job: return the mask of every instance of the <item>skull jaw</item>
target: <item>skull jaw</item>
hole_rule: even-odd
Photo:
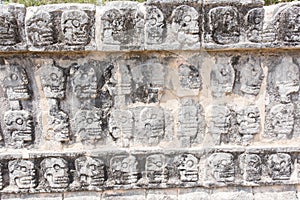
[[[25,176],[23,177],[15,178],[15,182],[16,186],[20,189],[26,189],[35,188],[37,184],[36,183],[35,177],[33,176]]]

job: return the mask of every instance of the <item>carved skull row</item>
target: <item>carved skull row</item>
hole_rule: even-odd
[[[75,171],[71,172],[69,168],[69,164],[64,158],[46,158],[39,163],[40,171],[37,170],[37,163],[31,160],[13,160],[8,162],[9,177],[10,179],[8,189],[23,190],[32,189],[37,187],[42,188],[48,188],[57,191],[68,187],[76,189],[91,189],[103,186],[107,180],[107,185],[111,184],[116,185],[125,185],[134,184],[143,185],[164,183],[171,184],[178,184],[182,182],[198,183],[200,176],[199,159],[191,154],[183,154],[172,158],[168,158],[162,154],[153,154],[146,157],[145,170],[140,178],[138,167],[138,161],[136,157],[132,155],[126,156],[115,156],[110,161],[110,166],[109,170],[101,159],[93,157],[80,157],[75,160]],[[212,177],[218,182],[233,182],[237,173],[240,173],[246,181],[255,182],[262,180],[262,173],[266,168],[268,176],[273,180],[289,180],[291,176],[293,168],[292,157],[286,153],[279,153],[267,155],[264,158],[257,154],[249,153],[241,154],[236,161],[232,154],[228,153],[214,153],[208,157],[206,161],[208,176]],[[266,163],[262,165],[262,159],[266,159]],[[5,186],[1,180],[1,187]],[[73,182],[70,183],[73,178]]]

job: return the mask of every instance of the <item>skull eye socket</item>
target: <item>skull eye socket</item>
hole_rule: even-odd
[[[123,162],[122,164],[122,168],[127,168],[128,167],[128,163],[127,162]]]
[[[248,112],[248,117],[251,118],[255,118],[255,113],[251,112],[249,114]]]
[[[77,28],[78,26],[79,28],[80,24],[79,20],[72,20],[72,25]]]
[[[91,118],[87,118],[86,120],[88,124],[92,124],[93,123],[93,119]]]
[[[24,122],[25,121],[21,118],[17,118],[16,121],[16,122],[18,125],[22,125]]]
[[[19,169],[23,172],[26,172],[27,170],[28,169],[24,166],[23,166]]]
[[[188,167],[192,167],[194,164],[195,163],[191,160],[188,160],[190,161],[186,161],[188,162],[186,163]]]
[[[95,164],[91,164],[90,166],[89,164],[89,167],[91,170],[95,170],[96,169],[96,165]]]
[[[162,167],[163,163],[160,161],[158,161],[155,163],[157,167]]]
[[[18,80],[18,75],[16,74],[11,74],[10,78],[12,78],[10,79],[15,81]]]
[[[58,79],[58,75],[54,73],[52,73],[51,72],[50,77],[52,80],[57,80]]]
[[[81,75],[81,79],[87,79],[88,75],[87,73],[84,73]]]
[[[190,22],[191,20],[191,16],[188,15],[184,17],[184,21],[186,22]]]
[[[59,170],[60,168],[61,167],[57,164],[53,165],[53,167],[55,170]]]

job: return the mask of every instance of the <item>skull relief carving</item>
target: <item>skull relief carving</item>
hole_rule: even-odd
[[[18,24],[16,19],[13,13],[4,11],[1,10],[0,17],[0,45],[7,46],[13,45],[21,41],[18,40],[20,40],[18,30]]]
[[[197,182],[198,180],[199,169],[198,168],[198,159],[194,156],[191,154],[185,154],[175,157],[174,162],[176,166],[179,173],[180,180],[183,182]]]
[[[113,110],[111,113],[109,121],[109,128],[112,135],[114,139],[119,140],[123,140],[121,141],[123,147],[128,147],[133,136],[133,115],[131,111],[127,110]]]
[[[210,168],[211,172],[211,176],[213,176],[217,182],[233,182],[235,178],[235,171],[234,166],[233,155],[229,153],[213,153],[208,159],[208,165],[206,165]]]
[[[99,111],[87,110],[80,110],[76,113],[74,121],[74,127],[76,130],[76,134],[82,141],[89,140],[98,140],[105,139],[104,136],[101,125],[102,123],[101,118],[101,114]]]
[[[300,6],[298,5],[294,5],[296,6],[292,6],[284,10],[280,15],[279,24],[280,22],[279,28],[282,35],[283,36],[281,36],[284,41],[291,42],[299,42],[300,40]]]
[[[164,29],[164,16],[161,10],[154,6],[147,7],[146,25],[145,23],[146,35],[147,43],[150,44],[162,44],[165,38],[164,33],[165,30]]]
[[[200,34],[198,19],[199,21],[199,15],[196,9],[192,7],[185,5],[184,5],[177,7],[173,12],[171,17],[172,19],[172,28],[173,32],[177,35],[177,40],[179,43],[186,44],[194,44],[198,42],[199,42],[199,32]]]
[[[54,141],[65,142],[69,141],[69,118],[67,114],[61,110],[55,110],[57,109],[53,110],[50,110],[50,112],[48,116],[48,133],[49,135]]]
[[[262,42],[264,21],[265,10],[262,8],[255,8],[253,9],[252,9],[248,12],[246,17],[247,23],[247,36],[249,41],[257,43],[260,42]]]
[[[245,94],[253,95],[257,96],[259,92],[261,87],[262,82],[264,78],[264,74],[259,62],[253,58],[243,58],[240,63],[241,67],[238,71],[238,75],[236,78],[240,84],[240,91]]]
[[[235,76],[233,67],[232,66],[228,57],[218,57],[215,65],[213,65],[211,73],[211,85],[212,95],[215,97],[221,97],[226,95],[232,92]]]
[[[89,33],[90,29],[90,19],[86,12],[79,10],[68,10],[63,12],[61,19],[61,24],[62,30],[64,37],[64,42],[68,45],[72,46],[83,45],[87,45],[90,41],[90,37]]]
[[[6,127],[5,126],[7,136],[10,140],[10,145],[13,145],[17,147],[22,147],[31,143],[33,139],[33,131],[34,133],[33,126],[33,120],[32,116],[28,111],[22,110],[10,110],[12,111],[7,111],[4,116],[4,119]]]
[[[3,79],[3,84],[6,90],[6,94],[7,94],[9,100],[20,100],[29,99],[30,97],[29,90],[28,88],[29,82],[27,74],[24,68],[18,65],[10,65],[12,66],[7,66],[6,73],[4,80]]]
[[[106,177],[105,170],[105,166],[102,160],[96,158],[88,157],[80,157],[75,160],[76,176],[75,182],[80,187],[97,187],[102,186],[104,182]]]
[[[111,173],[112,177],[111,177],[115,183],[116,184],[121,185],[119,184],[124,184],[124,185],[136,183],[138,178],[137,164],[138,164],[135,157],[133,156],[116,156],[111,159],[110,164]]]
[[[202,80],[199,69],[196,66],[192,65],[182,64],[179,66],[179,70],[180,82],[181,87],[189,89],[201,89],[202,85]]]
[[[68,187],[69,183],[69,172],[68,165],[67,161],[62,158],[47,158],[42,161],[40,165],[43,176],[43,178],[47,187],[49,187],[54,190],[64,189],[64,188]]]
[[[277,65],[273,73],[273,83],[280,96],[280,100],[283,102],[290,102],[290,95],[299,91],[299,80],[300,82],[299,74],[299,70],[298,66],[294,63],[293,58],[289,57],[284,57],[279,65]]]
[[[150,183],[164,183],[167,181],[168,177],[168,173],[166,159],[164,155],[162,154],[154,154],[156,155],[151,155],[146,158],[146,175],[149,182]]]
[[[261,180],[262,170],[262,163],[261,159],[258,155],[254,154],[242,154],[239,158],[239,166],[243,175],[244,179],[247,181],[257,181]]]
[[[291,155],[284,153],[276,153],[278,154],[273,154],[269,156],[268,163],[269,171],[270,175],[273,180],[286,180],[290,179],[290,178],[292,171]]]
[[[213,41],[217,43],[218,44],[228,44],[237,43],[239,42],[240,30],[239,18],[239,14],[236,8],[231,6],[228,6],[224,7],[220,7],[214,8],[209,11],[210,22],[209,23],[211,27]]]
[[[150,145],[157,145],[161,141],[164,136],[164,125],[165,127],[164,113],[163,109],[159,107],[145,107],[141,112],[140,116],[140,120],[142,124],[142,129],[146,138],[147,138],[149,146]]]
[[[27,37],[33,46],[45,46],[50,45],[56,42],[54,36],[54,26],[52,22],[52,17],[50,13],[43,11],[38,11],[38,12],[30,17],[31,18],[26,19],[26,29]]]
[[[71,73],[70,71],[71,76],[73,91],[78,98],[81,99],[88,99],[92,98],[92,99],[96,98],[97,94],[97,79],[95,69],[87,64],[84,65],[79,67],[79,69],[71,69]]]
[[[294,105],[291,103],[287,104],[279,104],[275,105],[270,109],[269,113],[270,125],[272,133],[279,138],[283,139],[289,137],[292,133],[294,126],[294,120],[295,122],[294,115]]]
[[[64,74],[63,70],[55,66],[51,65],[52,66],[43,66],[40,70],[41,72],[40,77],[44,93],[47,99],[48,98],[52,98],[63,99],[65,96],[66,82],[66,78]]]
[[[19,189],[31,189],[36,187],[37,185],[36,168],[35,170],[34,164],[32,161],[26,160],[12,160],[14,161],[9,161],[8,165],[10,182],[10,187],[16,187]]]

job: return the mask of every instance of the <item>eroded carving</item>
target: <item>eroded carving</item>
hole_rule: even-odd
[[[199,173],[198,164],[198,160],[194,155],[190,154],[185,154],[175,157],[174,162],[175,166],[176,165],[179,177],[179,179],[183,182],[197,182],[198,180]]]
[[[90,28],[91,24],[90,19],[86,12],[79,10],[67,10],[62,13],[61,20],[61,24],[62,32],[64,36],[64,43],[71,46],[86,45],[89,43],[91,39],[90,34]]]
[[[75,160],[75,169],[76,169],[74,181],[72,185],[72,187],[79,188],[89,188],[98,187],[104,184],[104,182],[106,179],[106,171],[105,166],[103,161],[97,158],[87,157],[80,157]]]
[[[260,129],[260,114],[259,110],[257,106],[248,106],[248,107],[240,109],[237,112],[237,119],[238,131],[241,136],[242,134],[242,141],[244,144],[248,144],[252,141],[255,134],[259,133]]]
[[[53,98],[62,99],[65,97],[66,81],[66,77],[62,69],[53,65],[45,65],[47,66],[43,66],[40,70],[41,71],[40,76],[41,82],[46,99],[47,98]]]
[[[229,130],[230,126],[231,113],[229,109],[225,106],[221,105],[214,105],[210,107],[209,106],[209,111],[207,112],[208,132],[209,133],[210,133],[215,143],[216,144],[220,144],[220,139],[222,134],[227,134]]]
[[[200,73],[200,71],[196,66],[192,65],[185,64],[182,64],[179,66],[179,70],[180,84],[182,88],[191,89],[197,89],[201,90],[202,88],[202,79]]]
[[[143,138],[148,145],[158,145],[163,138],[165,133],[164,129],[165,125],[164,111],[162,108],[158,107],[146,107],[141,111],[140,118],[141,126]]]
[[[18,30],[18,24],[14,14],[12,12],[3,10],[1,8],[0,19],[0,45],[6,46],[15,45],[15,44],[20,42],[20,38]]]
[[[102,41],[106,44],[119,45],[117,44],[126,45],[130,45],[128,44],[136,45],[140,44],[142,40],[142,35],[143,37],[142,31],[144,27],[144,20],[143,13],[131,7],[130,9],[129,7],[121,10],[114,8],[109,10],[105,12],[101,18],[102,22],[103,30]]]
[[[209,16],[210,22],[209,20],[210,27],[212,34],[212,40],[218,44],[228,44],[237,43],[239,42],[240,30],[239,13],[235,7],[230,6],[227,6],[223,7],[218,7],[214,8],[209,11]]]
[[[32,189],[36,187],[37,185],[37,181],[36,170],[34,164],[34,162],[29,160],[12,160],[14,161],[9,161],[8,165],[9,173],[9,177],[10,183],[9,187],[13,189],[18,189],[22,190],[27,189]]]
[[[257,43],[262,41],[263,40],[263,36],[264,20],[265,10],[262,8],[254,8],[249,11],[246,16],[247,30],[246,29],[247,36],[249,41]]]
[[[124,185],[133,184],[137,182],[138,178],[137,161],[135,157],[133,156],[116,156],[111,159],[110,164],[110,178],[109,182],[111,182],[111,184]]]
[[[30,112],[23,110],[11,110],[6,112],[5,111],[4,117],[5,125],[6,137],[8,140],[8,144],[18,148],[30,145],[33,141],[34,137],[33,136],[34,132],[33,125],[33,118]]]
[[[27,39],[28,37],[30,43],[34,46],[44,46],[51,45],[56,42],[56,40],[54,36],[54,30],[53,19],[50,13],[49,13],[45,11],[38,11],[38,12],[34,14],[26,20],[26,27]]]
[[[6,71],[5,77],[3,81],[3,86],[5,87],[7,96],[9,100],[25,100],[30,98],[29,89],[29,82],[27,74],[24,68],[18,65],[9,65],[11,66],[7,66]]]
[[[284,102],[290,102],[290,95],[299,91],[299,81],[300,83],[299,69],[297,65],[295,63],[292,57],[283,57],[279,65],[276,65],[274,71],[271,71],[271,75],[270,77],[269,84],[273,84],[276,91],[279,95],[281,101]]]
[[[290,42],[300,42],[300,7],[299,5],[295,5],[287,8],[279,14],[279,33],[281,34],[281,38],[283,41]]]
[[[145,27],[146,39],[147,44],[161,44],[164,42],[166,35],[165,37],[166,28],[163,26],[165,26],[164,15],[161,10],[154,6],[149,6],[148,8],[147,6],[147,11]]]
[[[291,157],[289,154],[283,153],[276,153],[278,154],[273,154],[269,156],[267,164],[268,164],[269,172],[269,174],[273,181],[274,180],[289,180],[292,172],[292,168]]]
[[[75,114],[74,121],[74,128],[76,131],[76,135],[80,141],[86,141],[86,140],[90,141],[105,140],[105,135],[103,131],[101,126],[102,122],[101,117],[101,111],[93,110],[80,110]]]
[[[48,135],[49,139],[60,142],[65,142],[69,141],[70,137],[69,123],[69,119],[68,114],[61,110],[56,108],[51,108],[48,114]]]
[[[215,64],[213,65],[210,77],[211,77],[211,85],[212,95],[215,97],[219,97],[227,95],[231,93],[232,91],[235,77],[234,70],[232,66],[228,57],[218,57]]]
[[[199,42],[199,35],[200,33],[198,19],[199,21],[199,14],[195,8],[185,5],[181,5],[174,10],[171,17],[172,19],[172,31],[176,34],[177,38],[176,38],[179,43],[184,44],[193,44],[193,45],[198,42]]]
[[[202,106],[191,99],[183,99],[185,100],[181,100],[181,103],[180,108],[178,114],[178,128],[177,132],[179,139],[181,142],[182,146],[191,146],[191,144],[195,143],[197,138],[203,138],[204,130],[204,119],[203,110]]]
[[[133,121],[134,123],[132,111],[126,110],[113,110],[111,113],[109,120],[109,129],[112,136],[115,141],[123,147],[129,147],[130,143],[133,138],[133,130],[134,126]]]
[[[229,153],[213,153],[208,159],[208,163],[207,167],[209,167],[210,175],[218,182],[233,182],[235,179],[235,171],[234,166],[233,155]]]
[[[151,155],[146,158],[146,167],[145,165],[146,170],[146,174],[147,182],[150,183],[166,183],[169,177],[168,172],[166,159],[164,155],[162,154],[153,154],[155,155]]]
[[[62,158],[45,158],[40,164],[42,175],[41,187],[44,188],[48,188],[54,191],[59,191],[64,189],[68,187],[69,185],[70,178],[69,177],[69,170],[67,161]]]
[[[248,57],[243,57],[238,61],[238,65],[234,67],[236,71],[235,82],[235,87],[239,88],[240,93],[244,94],[257,96],[259,94],[262,82],[264,78],[264,75],[263,70],[258,59],[253,58],[255,57],[250,57],[246,56]]]
[[[255,154],[242,154],[239,158],[239,165],[241,172],[241,173],[246,181],[257,181],[261,180],[262,172],[262,162],[260,156],[259,156]]]
[[[267,129],[265,131],[265,135],[270,137],[274,137],[280,139],[286,139],[291,137],[293,131],[295,119],[294,121],[295,112],[294,114],[295,106],[291,103],[290,102],[289,104],[277,104],[272,106],[268,113],[266,120],[266,125]]]
[[[70,72],[72,85],[73,91],[76,97],[80,99],[92,99],[96,98],[97,94],[97,80],[96,73],[95,69],[87,64],[83,64],[85,65],[80,66],[77,68],[72,68]]]

